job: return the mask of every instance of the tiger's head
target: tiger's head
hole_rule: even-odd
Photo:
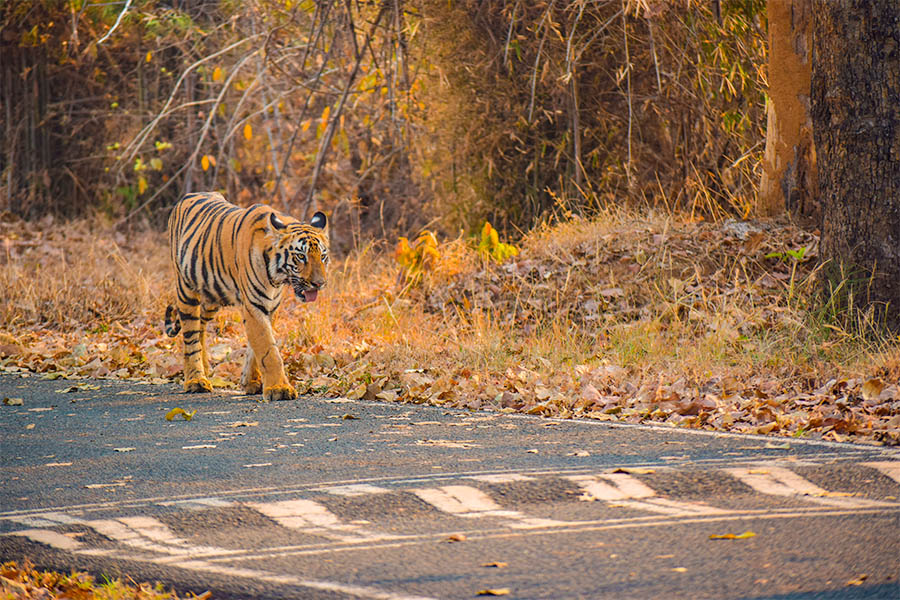
[[[326,216],[321,212],[316,212],[308,225],[294,220],[286,222],[273,211],[268,218],[272,233],[277,237],[273,245],[274,257],[269,263],[270,279],[277,285],[290,285],[298,298],[305,302],[316,301],[318,290],[326,285],[326,269],[329,259],[327,225]]]

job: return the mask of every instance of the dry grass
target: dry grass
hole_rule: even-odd
[[[37,570],[30,562],[26,561],[21,565],[14,562],[6,562],[0,565],[0,597],[19,600],[37,599],[48,600],[175,600],[181,598],[197,600],[207,600],[212,597],[208,591],[200,595],[191,594],[180,596],[173,591],[166,591],[161,584],[151,585],[147,583],[127,583],[120,580],[104,578],[103,583],[84,572],[63,573]]]
[[[689,224],[664,215],[642,216],[614,210],[593,220],[577,220],[531,232],[521,243],[521,255],[501,266],[481,259],[466,239],[439,244],[439,257],[414,278],[405,277],[390,251],[369,244],[333,266],[327,291],[311,306],[288,299],[275,322],[287,368],[301,392],[440,404],[555,416],[666,423],[679,426],[894,443],[900,431],[900,343],[884,334],[817,316],[816,236],[784,222]],[[1,310],[0,368],[78,375],[179,379],[181,363],[178,341],[162,336],[162,315],[172,287],[163,235],[150,232],[124,236],[84,224],[40,225],[5,223],[0,281],[9,299]],[[221,312],[211,341],[216,385],[229,386],[238,380],[245,342],[236,311]]]

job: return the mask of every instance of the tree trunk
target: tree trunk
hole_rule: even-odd
[[[846,289],[853,294],[854,302],[873,306],[889,325],[900,329],[900,4],[895,0],[814,0],[814,40],[811,97],[813,129],[818,160],[819,183],[824,211],[820,255],[830,263],[826,271],[848,277]],[[838,282],[832,277],[830,290],[834,290]]]
[[[758,212],[765,215],[777,214],[787,209],[793,213],[817,220],[821,217],[821,208],[818,202],[816,163],[809,104],[811,64],[809,55],[812,43],[812,0],[767,0],[768,29],[768,93],[766,145],[760,186]]]

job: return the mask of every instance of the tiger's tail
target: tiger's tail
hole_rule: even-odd
[[[182,326],[180,317],[176,308],[172,305],[168,305],[165,314],[165,333],[170,337],[175,337],[180,331]]]

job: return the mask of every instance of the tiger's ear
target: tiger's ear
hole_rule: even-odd
[[[314,214],[310,222],[312,226],[320,229],[324,229],[327,224],[327,219],[325,214],[319,211]]]
[[[286,228],[286,225],[279,218],[275,212],[270,213],[270,217],[269,221],[272,228],[276,230],[282,230]]]

